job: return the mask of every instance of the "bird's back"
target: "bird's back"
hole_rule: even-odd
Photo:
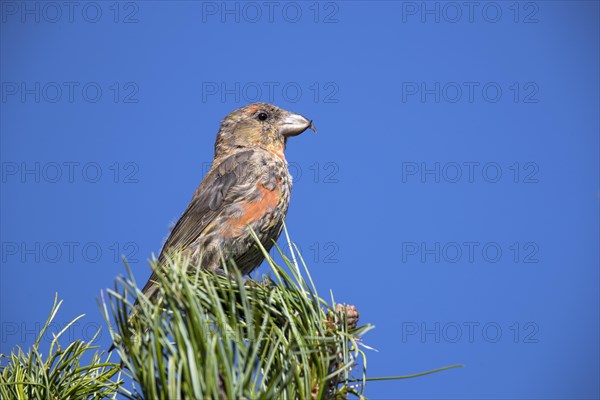
[[[285,159],[281,155],[265,149],[257,149],[242,149],[216,161],[201,183],[188,206],[172,230],[159,255],[159,265],[165,262],[168,255],[177,252],[190,259],[192,265],[214,271],[221,268],[221,258],[233,260],[242,274],[248,274],[260,265],[264,257],[251,232],[255,233],[267,252],[280,235],[289,204],[292,182]],[[155,273],[142,291],[148,295],[154,287]]]

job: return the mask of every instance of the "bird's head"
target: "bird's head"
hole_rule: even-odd
[[[299,135],[307,129],[316,130],[311,120],[299,114],[292,113],[267,103],[252,103],[232,112],[222,121],[215,145],[215,157],[220,157],[228,154],[233,151],[245,148],[261,148],[274,152],[282,157],[288,137]]]

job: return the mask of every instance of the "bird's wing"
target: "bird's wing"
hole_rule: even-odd
[[[159,264],[165,261],[167,252],[186,248],[194,242],[220,213],[226,199],[228,205],[248,191],[241,189],[256,183],[248,182],[248,177],[252,175],[251,170],[253,166],[250,160],[255,152],[251,150],[236,153],[228,157],[212,169],[203,180],[187,208],[172,230],[162,249],[159,259]],[[142,291],[147,297],[151,297],[156,289],[154,284],[158,279],[154,271]]]

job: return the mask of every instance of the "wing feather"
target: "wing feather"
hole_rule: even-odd
[[[167,252],[186,248],[199,238],[208,226],[213,222],[223,209],[224,203],[229,204],[236,201],[238,197],[247,192],[244,188],[253,183],[248,181],[252,166],[249,161],[256,152],[252,150],[237,153],[226,158],[219,165],[212,168],[201,183],[188,206],[181,217],[176,223],[162,249],[159,258],[159,265],[165,261]],[[157,279],[156,273],[154,271],[142,291],[147,297],[151,297],[156,290],[155,283]]]

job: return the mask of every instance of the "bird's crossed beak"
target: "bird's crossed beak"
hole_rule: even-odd
[[[316,129],[311,120],[309,120],[300,114],[288,113],[282,120],[281,130],[281,134],[285,137],[297,136],[303,132],[307,129],[312,129],[316,134]]]

